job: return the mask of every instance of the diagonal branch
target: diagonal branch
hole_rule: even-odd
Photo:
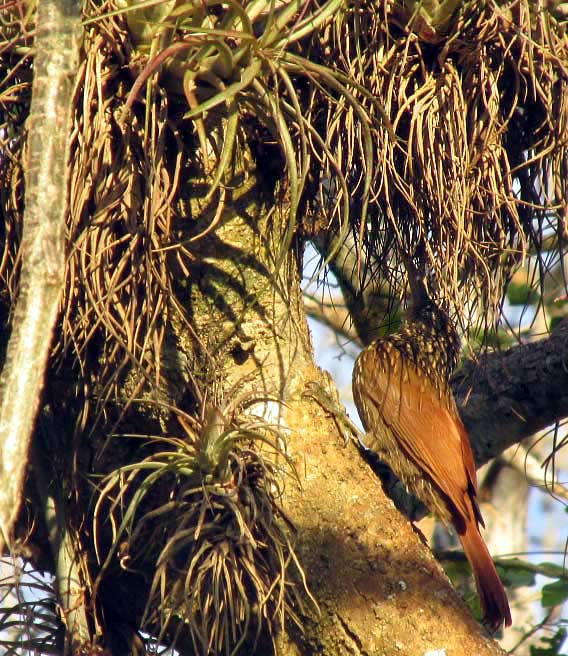
[[[568,320],[563,320],[558,324],[549,337],[533,343],[515,346],[504,352],[490,353],[480,356],[478,362],[468,361],[454,376],[452,383],[462,418],[470,434],[475,451],[478,464],[482,464],[512,445],[568,416]]]

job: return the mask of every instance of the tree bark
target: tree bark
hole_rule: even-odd
[[[563,319],[556,327],[548,338],[528,344],[516,346],[503,353],[490,353],[480,356],[478,362],[467,362],[454,376],[453,385],[462,418],[469,432],[475,451],[477,464],[483,464],[509,447],[536,433],[568,415],[568,369],[567,365],[568,321]]]

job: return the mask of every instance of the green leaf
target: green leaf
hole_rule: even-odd
[[[541,602],[543,607],[552,607],[563,604],[568,598],[568,581],[559,580],[543,586]]]
[[[550,578],[567,579],[567,571],[564,566],[549,562],[542,562],[537,565],[539,573]]]
[[[512,568],[504,567],[498,567],[498,569],[504,584],[509,588],[518,588],[527,586],[531,586],[535,584],[535,574],[534,569],[528,568],[523,568],[522,565]]]
[[[565,628],[560,628],[555,635],[549,638],[544,637],[540,640],[543,644],[547,643],[547,646],[530,646],[530,656],[563,656],[560,650],[566,638],[567,632]]]
[[[471,573],[471,570],[465,558],[463,561],[443,561],[443,566],[446,573],[452,582],[456,585],[463,581],[463,579],[469,577]]]
[[[538,299],[538,292],[528,284],[511,282],[507,289],[507,297],[511,305],[524,306],[535,303]]]

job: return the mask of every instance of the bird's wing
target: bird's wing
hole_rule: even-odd
[[[436,485],[450,500],[462,517],[471,517],[471,502],[473,502],[476,519],[481,520],[475,503],[476,477],[473,455],[467,432],[459,416],[450,392],[440,393],[421,370],[411,362],[407,362],[394,347],[386,351],[379,347],[375,351],[378,357],[377,366],[367,368],[367,376],[371,372],[371,380],[366,392],[370,404],[376,408],[385,424],[408,457],[434,481]]]

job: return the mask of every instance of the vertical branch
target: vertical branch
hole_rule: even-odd
[[[78,540],[74,535],[68,520],[68,492],[64,484],[51,467],[46,466],[49,456],[46,450],[45,440],[35,439],[29,455],[34,467],[34,481],[41,500],[44,518],[55,564],[55,587],[65,633],[63,654],[79,654],[81,648],[89,644],[90,638],[89,626],[85,598],[85,586],[77,546]],[[53,423],[46,418],[48,437],[53,440]]]
[[[0,546],[9,541],[20,507],[31,438],[39,405],[64,278],[65,264],[64,240],[67,205],[67,159],[73,78],[78,62],[78,39],[80,24],[80,4],[74,0],[38,0],[35,43],[34,74],[30,114],[27,127],[28,137],[24,225],[21,250],[22,264],[19,294],[13,317],[13,329],[0,382]]]

